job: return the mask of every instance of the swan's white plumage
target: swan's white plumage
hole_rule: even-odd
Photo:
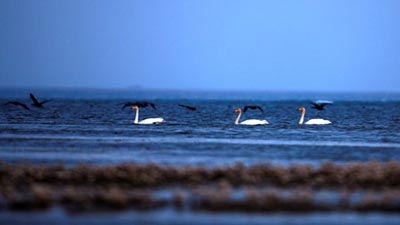
[[[239,124],[244,125],[265,125],[270,124],[265,120],[249,119],[250,120],[246,120],[239,123]]]
[[[311,119],[306,122],[303,124],[310,125],[325,125],[330,124],[332,123],[328,120],[322,119]],[[305,113],[306,111],[304,107],[300,107],[302,108],[297,109],[302,112],[300,119],[299,124],[302,125],[304,121]]]
[[[164,119],[162,118],[149,118],[139,121],[139,107],[137,106],[133,106],[132,109],[136,110],[136,116],[135,114],[134,124],[147,125],[155,124],[159,124],[164,122]]]
[[[250,126],[259,125],[266,125],[269,123],[265,120],[251,119],[240,122],[239,121],[242,114],[242,112],[240,108],[236,109],[235,108],[235,112],[238,112],[238,115],[234,123],[236,125],[252,125]]]
[[[145,119],[135,124],[144,124],[142,125],[149,124],[156,124],[163,123],[164,121],[164,119],[162,118],[149,118]]]
[[[308,120],[308,121],[304,123],[307,125],[323,125],[330,124],[332,123],[328,120],[320,119],[310,119],[312,120]]]

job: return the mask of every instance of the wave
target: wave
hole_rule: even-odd
[[[201,138],[179,137],[138,137],[104,136],[85,136],[63,135],[17,135],[1,134],[0,138],[15,139],[44,140],[60,140],[83,141],[94,141],[104,143],[130,143],[132,144],[141,143],[186,144],[218,144],[257,145],[280,146],[317,146],[340,147],[359,147],[382,148],[400,148],[400,143],[363,142],[341,141],[322,141],[300,140],[292,140],[266,139],[268,140],[260,139],[241,139],[235,138],[231,139],[225,138]]]

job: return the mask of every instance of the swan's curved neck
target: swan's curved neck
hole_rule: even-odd
[[[137,108],[136,111],[135,119],[134,122],[135,124],[139,123],[139,108]]]
[[[302,112],[301,117],[299,123],[299,125],[302,125],[304,121],[305,113],[305,108]]]
[[[236,125],[240,123],[239,122],[242,112],[239,112],[234,124]]]

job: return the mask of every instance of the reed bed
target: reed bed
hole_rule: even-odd
[[[328,162],[318,167],[313,167],[309,165],[275,166],[268,164],[258,164],[248,167],[241,164],[225,167],[210,168],[202,167],[169,167],[152,164],[146,165],[126,164],[111,166],[100,166],[78,165],[72,168],[67,168],[61,165],[52,166],[34,165],[15,165],[0,163],[0,185],[25,186],[32,183],[52,184],[100,186],[112,184],[135,188],[151,188],[175,185],[181,185],[193,186],[224,181],[233,186],[250,185],[268,185],[280,187],[289,187],[305,185],[317,188],[331,187],[364,188],[400,187],[400,163],[392,161],[384,163],[374,162],[356,163],[340,165]]]
[[[380,192],[370,192],[366,193],[339,191],[333,194],[338,196],[337,201],[327,200],[323,201],[317,200],[315,190],[297,189],[292,190],[288,193],[280,190],[271,190],[265,191],[250,188],[247,192],[245,198],[238,200],[234,199],[228,194],[223,191],[207,191],[201,194],[201,197],[196,197],[191,209],[203,211],[221,211],[258,212],[304,212],[327,211],[350,211],[367,212],[372,211],[391,212],[400,213],[400,190],[387,190]],[[355,200],[353,196],[358,195],[359,199]]]
[[[146,165],[128,164],[109,166],[100,166],[80,165],[70,168],[59,165],[50,166],[23,164],[8,164],[0,161],[0,209],[23,210],[45,209],[55,205],[60,205],[69,210],[83,211],[88,210],[116,210],[130,208],[141,210],[148,210],[164,207],[173,207],[179,210],[185,209],[194,210],[262,212],[289,211],[299,212],[312,211],[336,211],[340,210],[361,211],[377,211],[400,212],[400,162],[372,162],[345,164],[324,163],[317,167],[306,165],[294,165],[286,167],[263,164],[258,164],[247,167],[241,164],[237,164],[226,167],[208,168],[204,167],[170,167],[151,164]],[[318,201],[315,196],[319,192],[324,190],[334,191],[336,201]],[[169,197],[162,199],[155,197],[154,193],[161,189],[165,189],[172,193]],[[232,197],[239,190],[245,190],[245,194],[239,199]],[[355,192],[359,197],[354,201]]]

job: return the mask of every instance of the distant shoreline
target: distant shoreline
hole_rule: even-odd
[[[161,91],[184,92],[230,92],[265,93],[267,92],[272,93],[314,93],[337,94],[400,94],[400,91],[386,90],[374,90],[370,91],[352,90],[340,90],[336,91],[328,90],[314,90],[304,89],[302,90],[298,89],[294,90],[278,89],[254,89],[250,90],[242,89],[233,89],[197,88],[171,88],[149,87],[138,86],[116,87],[102,87],[80,86],[75,87],[71,86],[0,86],[0,91],[7,90],[57,90],[68,91],[79,90],[102,91]]]
[[[186,90],[173,89],[129,88],[89,88],[79,87],[75,88],[65,87],[61,88],[53,87],[0,87],[0,99],[17,99],[26,98],[27,95],[32,92],[42,97],[47,98],[72,99],[190,99],[213,100],[256,100],[267,101],[300,100],[316,100],[320,99],[338,101],[400,101],[400,92],[332,92],[326,91],[322,92],[314,91],[304,91],[252,90],[204,90],[200,89]]]

